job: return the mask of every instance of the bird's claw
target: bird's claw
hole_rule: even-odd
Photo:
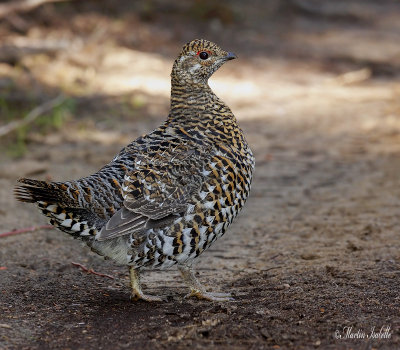
[[[191,290],[191,292],[186,295],[185,298],[194,297],[198,297],[196,298],[211,301],[233,301],[235,300],[230,293],[216,292],[210,292],[198,290]]]
[[[166,301],[166,298],[159,296],[155,296],[142,293],[138,294],[136,293],[132,293],[130,297],[130,300],[133,301],[143,300],[149,302],[161,302]]]

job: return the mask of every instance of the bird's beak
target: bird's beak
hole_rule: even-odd
[[[228,52],[226,56],[225,57],[224,56],[225,60],[230,60],[235,59],[237,58],[236,54],[232,52]]]

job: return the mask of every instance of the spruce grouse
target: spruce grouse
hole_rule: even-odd
[[[171,104],[168,118],[163,124],[149,134],[140,137],[128,145],[108,164],[94,174],[78,180],[62,182],[48,182],[22,178],[15,190],[16,199],[23,202],[35,203],[52,225],[74,237],[82,240],[95,252],[120,264],[129,266],[130,278],[133,298],[154,301],[162,298],[144,294],[140,287],[139,271],[143,269],[167,268],[176,264],[191,291],[189,295],[209,300],[230,300],[230,294],[207,292],[195,277],[192,268],[192,262],[224,233],[243,206],[249,194],[255,161],[252,153],[236,120],[229,107],[215,95],[208,85],[208,78],[227,61],[236,58],[235,54],[223,50],[214,43],[200,39],[187,43],[174,63],[171,75]]]

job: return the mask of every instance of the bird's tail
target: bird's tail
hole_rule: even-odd
[[[43,214],[48,217],[50,223],[59,229],[77,238],[80,238],[86,241],[93,239],[97,231],[95,224],[95,215],[88,210],[82,207],[79,202],[79,189],[72,188],[71,183],[53,182],[49,182],[22,178],[17,181],[22,184],[15,187],[14,192],[16,199],[22,202],[35,203]]]
[[[44,181],[22,178],[17,181],[23,184],[15,187],[14,192],[16,199],[23,202],[31,203],[42,202],[46,202],[53,203],[62,202],[66,200],[65,196],[63,196],[62,188],[62,184],[53,182],[48,182]],[[65,191],[67,190],[67,186],[65,186]]]

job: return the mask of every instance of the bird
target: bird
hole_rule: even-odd
[[[35,204],[51,225],[75,238],[82,240],[92,251],[119,264],[129,266],[131,300],[160,301],[166,298],[143,293],[139,277],[144,270],[163,269],[176,265],[190,291],[186,296],[213,301],[227,301],[233,299],[231,294],[208,291],[195,276],[193,262],[219,238],[223,235],[243,207],[249,195],[255,164],[255,158],[232,111],[210,88],[208,81],[212,74],[226,62],[238,58],[234,53],[225,51],[216,44],[204,39],[195,39],[184,45],[172,66],[170,109],[167,119],[157,128],[145,135],[139,137],[126,146],[106,165],[92,175],[76,180],[60,182],[49,182],[25,178],[19,179],[14,191],[17,200]]]

